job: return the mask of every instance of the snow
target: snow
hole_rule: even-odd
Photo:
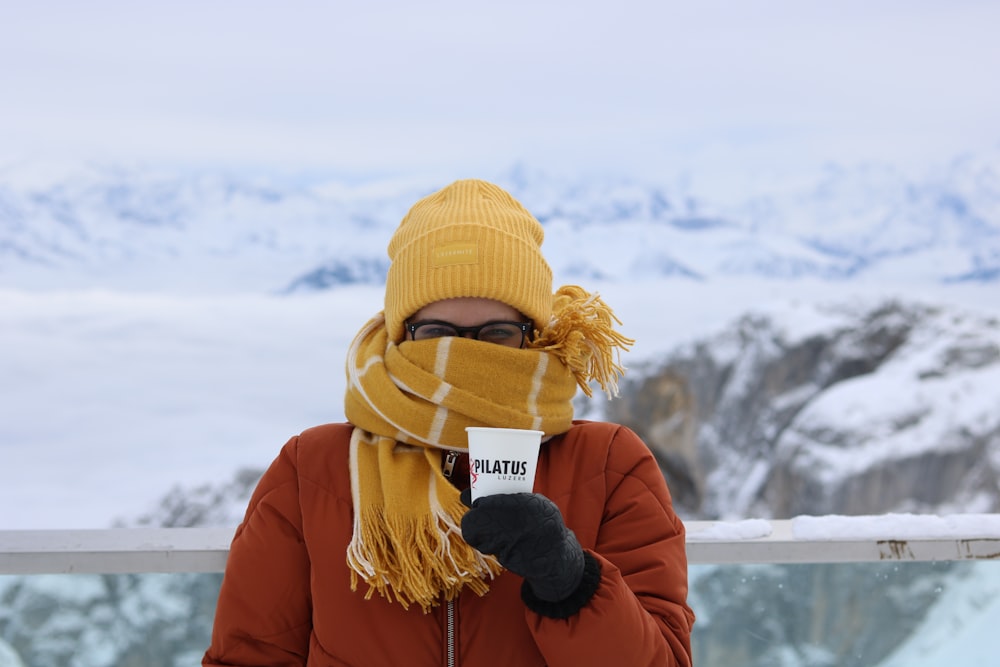
[[[84,603],[101,599],[106,592],[103,583],[95,578],[59,574],[33,575],[32,584],[33,588],[41,594],[63,599],[73,603]],[[0,585],[10,582],[14,577],[4,577]]]
[[[797,516],[790,520],[791,539],[804,542],[844,541],[952,539],[956,540],[969,539],[1000,540],[1000,514],[981,514],[967,513],[941,516],[925,514],[889,513],[884,515],[862,516],[827,515],[823,516]],[[697,522],[689,524],[687,538],[689,542],[721,542],[764,539],[772,536],[774,531],[772,522],[764,519],[745,519],[731,521]]]
[[[6,642],[0,639],[0,667],[23,667],[24,664],[17,652]]]
[[[934,667],[944,664],[968,666],[997,664],[996,642],[994,638],[1000,623],[1000,562],[976,562],[961,580],[955,581],[942,591],[939,599],[922,622],[890,657],[876,667]]]
[[[749,519],[740,521],[718,522],[710,522],[707,527],[695,530],[689,528],[687,532],[687,541],[692,542],[717,541],[728,541],[767,538],[772,534],[772,526],[770,521],[759,519]]]
[[[985,437],[992,419],[1000,405],[1000,396],[989,388],[1000,387],[1000,366],[991,362],[1000,351],[1000,329],[994,315],[988,311],[978,314],[941,309],[928,311],[924,324],[876,373],[858,376],[828,389],[797,416],[794,426],[784,439],[781,447],[797,447],[795,431],[817,433],[834,424],[841,430],[853,433],[849,443],[834,442],[827,446],[813,444],[801,465],[820,466],[826,479],[831,480],[862,471],[881,461],[917,456],[925,452],[949,450],[970,434]],[[889,400],[906,395],[907,400]]]
[[[812,541],[838,540],[931,539],[1000,539],[1000,514],[962,514],[945,516],[890,513],[876,516],[799,516],[792,519],[792,533],[795,540]]]

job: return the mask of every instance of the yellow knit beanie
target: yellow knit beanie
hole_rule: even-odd
[[[538,330],[549,324],[552,305],[552,273],[540,250],[544,235],[542,224],[506,191],[488,182],[470,179],[458,181],[418,201],[403,219],[387,247],[391,263],[387,278],[384,311],[389,340],[400,341],[404,335],[403,321],[422,307],[440,300],[459,297],[485,297],[508,304],[532,319]]]

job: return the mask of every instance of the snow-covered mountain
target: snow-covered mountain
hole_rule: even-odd
[[[849,303],[812,303],[754,308],[717,333],[680,346],[644,367],[635,368],[623,385],[624,400],[608,403],[603,411],[610,420],[630,424],[658,454],[680,505],[698,518],[790,518],[796,515],[982,512],[1000,512],[1000,317],[945,305],[915,302],[855,300]]]
[[[781,184],[739,202],[720,202],[688,191],[681,185],[624,177],[561,177],[518,166],[491,177],[518,197],[546,225],[546,252],[558,276],[565,281],[593,279],[620,281],[666,277],[699,280],[751,275],[779,280],[810,278],[932,282],[1000,282],[1000,149],[982,156],[958,159],[937,173],[916,179],[888,166],[829,167],[804,184]],[[386,265],[385,244],[393,229],[415,199],[445,184],[430,177],[357,181],[327,177],[284,177],[89,166],[56,169],[43,165],[15,165],[0,169],[0,280],[4,286],[29,288],[63,286],[137,290],[282,292],[381,280]]]

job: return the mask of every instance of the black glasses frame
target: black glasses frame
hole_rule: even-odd
[[[475,340],[482,340],[479,336],[484,328],[499,325],[512,325],[518,327],[522,334],[521,339],[517,346],[509,347],[522,347],[526,339],[531,341],[533,322],[494,320],[479,325],[467,327],[461,326],[442,320],[421,320],[414,322],[405,322],[404,327],[409,332],[411,339],[416,339],[416,332],[418,328],[429,325],[446,327],[455,331],[455,336],[465,337],[465,334],[472,333]]]

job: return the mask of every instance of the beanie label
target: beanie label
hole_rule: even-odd
[[[434,248],[432,255],[432,266],[439,267],[466,264],[474,264],[478,262],[478,247],[476,243],[452,243]]]

